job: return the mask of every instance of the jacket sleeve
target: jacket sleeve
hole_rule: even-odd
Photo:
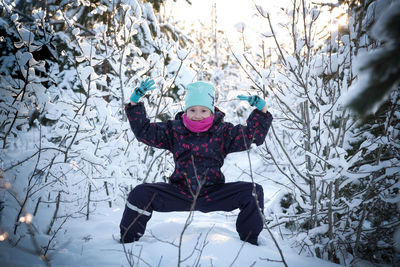
[[[171,150],[171,143],[170,132],[171,134],[170,128],[167,123],[162,122],[152,123],[150,121],[147,117],[145,109],[144,104],[140,102],[136,105],[131,105],[129,104],[125,106],[125,110],[132,130],[138,141],[142,142],[150,146],[163,149]]]
[[[246,126],[240,125],[235,126],[229,122],[224,129],[224,150],[226,154],[234,152],[243,151],[248,149],[253,142],[258,146],[262,144],[265,140],[266,136],[271,124],[273,119],[272,115],[268,111],[265,113],[255,109],[249,116],[246,122]]]

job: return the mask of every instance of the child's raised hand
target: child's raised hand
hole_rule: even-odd
[[[265,100],[264,100],[257,95],[249,96],[240,95],[236,97],[241,100],[248,101],[251,106],[255,106],[257,109],[261,111],[265,106],[266,104]]]
[[[130,98],[131,101],[137,103],[138,103],[139,100],[147,91],[152,90],[156,88],[155,83],[153,79],[147,78],[146,80],[141,82],[139,87],[135,88],[135,89]]]

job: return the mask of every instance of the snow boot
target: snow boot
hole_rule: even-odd
[[[253,238],[243,239],[241,237],[241,240],[256,246],[258,246],[258,241],[257,237]]]

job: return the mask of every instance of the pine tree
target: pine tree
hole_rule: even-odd
[[[355,92],[352,92],[348,105],[360,115],[364,115],[370,112],[374,112],[378,108],[382,101],[386,99],[392,90],[396,90],[399,85],[400,79],[400,3],[394,3],[388,7],[375,23],[372,29],[373,37],[382,44],[381,48],[370,51],[359,56],[359,79],[355,86]]]

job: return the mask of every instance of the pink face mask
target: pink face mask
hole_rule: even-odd
[[[211,126],[213,122],[214,118],[214,115],[200,121],[194,121],[187,118],[186,114],[183,114],[182,116],[184,125],[191,131],[196,133],[203,132],[207,131]]]

